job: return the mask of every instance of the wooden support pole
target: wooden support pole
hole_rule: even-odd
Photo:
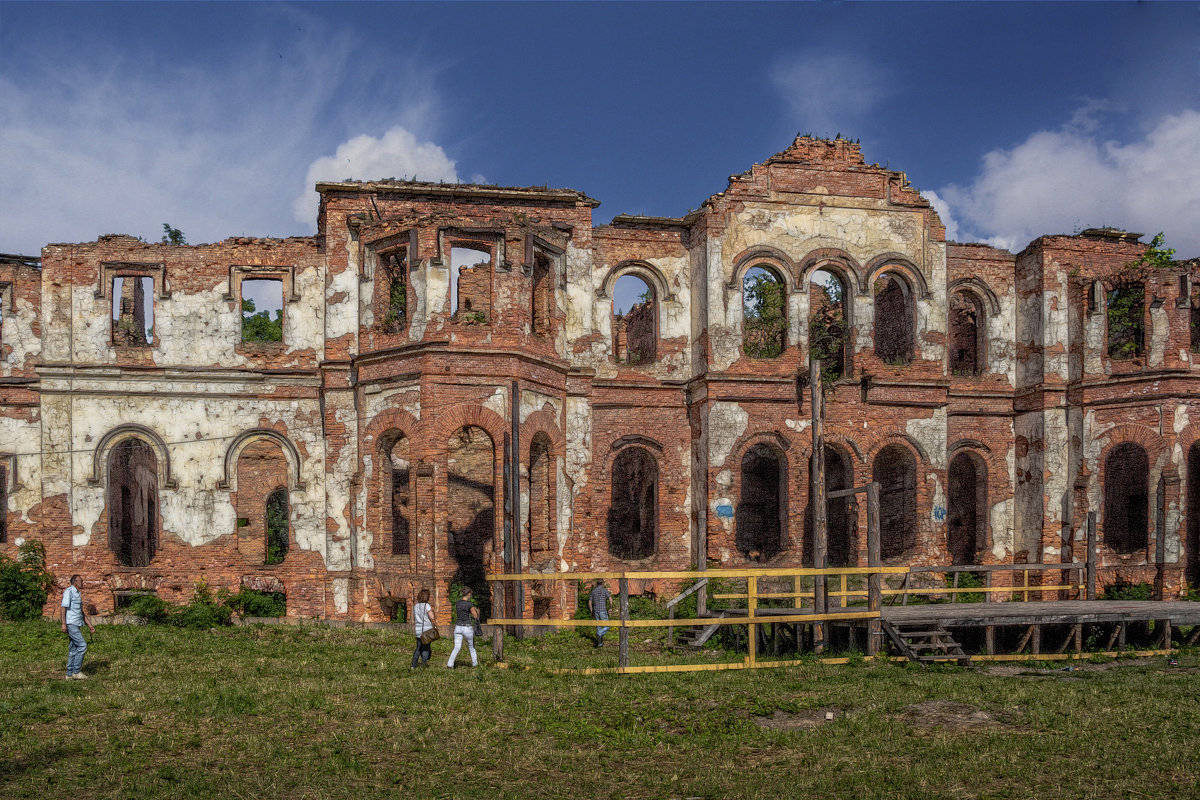
[[[492,625],[493,635],[493,658],[496,663],[504,663],[504,637],[505,633],[503,625]],[[493,609],[502,608],[504,590],[504,584],[501,582],[492,582],[492,605]]]
[[[1038,656],[1041,652],[1041,641],[1042,627],[1040,624],[1036,624],[1032,626],[1033,633],[1031,643],[1031,653]]]
[[[1155,535],[1155,564],[1154,599],[1160,601],[1164,600],[1165,588],[1165,532],[1166,524],[1165,501],[1165,479],[1161,477],[1157,485],[1156,506]],[[1169,641],[1165,646],[1169,647]]]
[[[869,568],[876,569],[882,566],[880,526],[880,488],[878,483],[872,482],[867,487],[867,560]],[[880,613],[882,602],[881,582],[882,576],[877,572],[873,572],[868,575],[868,610],[876,614]],[[867,654],[872,657],[879,653],[882,643],[882,627],[879,618],[868,620],[867,631]]]
[[[1126,647],[1127,639],[1127,626],[1126,622],[1122,621],[1118,623],[1118,649],[1123,651]]]
[[[620,613],[621,625],[619,633],[619,665],[622,669],[628,666],[628,645],[629,629],[626,624],[629,620],[629,590],[627,578],[623,577],[619,579]]]
[[[748,607],[748,618],[750,622],[747,626],[748,650],[747,663],[752,666],[757,662],[757,626],[753,621],[756,615],[757,603],[757,578],[750,576],[747,581]]]
[[[1097,543],[1096,526],[1096,515],[1094,511],[1089,511],[1087,517],[1087,529],[1086,533],[1087,539],[1086,570],[1087,600],[1096,600],[1096,547]]]
[[[825,484],[824,438],[823,434],[824,402],[820,359],[810,359],[809,371],[812,449],[810,475],[810,492],[809,496],[812,519],[814,568],[819,570],[827,568],[827,517]],[[828,613],[826,576],[819,575],[814,578],[814,612],[820,614]],[[828,625],[819,623],[814,626],[814,645],[817,652],[822,652],[828,642]]]
[[[1075,645],[1074,650],[1077,655],[1081,655],[1083,648],[1083,626],[1080,622],[1074,625]]]
[[[987,655],[995,655],[996,649],[996,642],[995,637],[996,629],[996,625],[985,626],[985,650]]]

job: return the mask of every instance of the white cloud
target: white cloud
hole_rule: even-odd
[[[931,190],[926,190],[921,193],[930,203],[946,228],[946,239],[958,241],[959,229],[957,221],[953,214],[947,201],[936,192]]]
[[[131,43],[81,46],[69,51],[31,47],[0,73],[0,241],[0,251],[36,255],[46,243],[89,241],[104,233],[130,233],[157,242],[164,221],[182,230],[193,244],[238,235],[277,236],[313,234],[317,214],[294,220],[292,204],[302,176],[318,154],[330,152],[335,141],[356,142],[353,134],[402,126],[409,136],[429,139],[437,119],[438,102],[428,61],[415,53],[380,63],[360,58],[359,42],[346,31],[331,30],[306,13],[285,5],[261,8],[260,26],[229,57],[187,61],[183,54]],[[433,152],[437,147],[424,141],[415,152]]]
[[[769,76],[795,115],[795,123],[805,130],[821,136],[833,137],[837,132],[848,134],[866,119],[868,112],[890,92],[884,73],[859,54],[852,56],[840,51],[818,49],[793,56],[776,64]]]
[[[1183,257],[1200,256],[1200,111],[1188,110],[1162,116],[1142,138],[1126,142],[1098,140],[1091,108],[1061,129],[1036,132],[1010,150],[993,150],[984,156],[980,174],[967,186],[950,185],[937,192],[939,202],[953,207],[965,238],[978,238],[1008,249],[1021,249],[1036,236],[1051,233],[1069,233],[1084,227],[1111,226],[1152,234],[1164,230],[1167,242]]]
[[[432,181],[458,182],[455,164],[440,146],[428,141],[420,141],[404,127],[396,126],[378,138],[367,135],[359,135],[339,145],[333,155],[315,159],[307,170],[306,189],[293,203],[294,218],[301,223],[317,219],[318,197],[313,188],[318,181],[334,181],[351,178],[364,179],[402,178]]]

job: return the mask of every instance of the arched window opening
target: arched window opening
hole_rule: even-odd
[[[265,564],[270,565],[283,563],[289,548],[290,535],[290,527],[288,493],[286,487],[279,487],[267,497],[265,508],[266,532],[266,553]]]
[[[844,282],[836,275],[824,270],[817,270],[810,276],[809,287],[810,319],[809,334],[811,357],[821,361],[822,375],[827,380],[835,380],[845,375],[846,353],[846,344],[849,330],[846,309],[846,291]]]
[[[545,337],[551,335],[554,304],[554,284],[550,260],[544,253],[535,251],[532,272],[532,289],[531,304],[532,330],[535,336]]]
[[[1112,283],[1107,293],[1108,355],[1114,359],[1129,359],[1139,357],[1144,351],[1144,286],[1140,281],[1129,280]]]
[[[400,248],[380,255],[379,262],[381,266],[383,279],[379,282],[382,295],[382,314],[379,319],[384,330],[390,333],[398,332],[404,329],[408,321],[408,269],[407,248]]]
[[[885,273],[874,282],[874,334],[876,355],[889,365],[903,365],[911,362],[914,354],[914,316],[909,287],[894,273]]]
[[[873,480],[880,484],[880,529],[882,558],[887,559],[899,559],[909,555],[915,550],[917,535],[916,487],[916,460],[912,453],[903,445],[893,444],[883,448],[875,458],[873,466]]]
[[[262,564],[278,564],[287,552],[290,527],[287,490],[289,474],[289,463],[280,444],[275,440],[264,437],[252,440],[239,453],[236,466],[237,474],[236,508],[238,516],[238,550],[249,562]],[[278,487],[285,487],[281,498],[276,496]]]
[[[777,449],[765,444],[756,444],[747,451],[741,462],[741,495],[737,511],[735,543],[738,550],[750,561],[767,561],[782,551],[787,533],[787,467],[785,457]]]
[[[473,246],[461,245],[451,247],[451,309],[456,321],[465,324],[488,324],[491,314],[492,292],[492,254],[490,249],[484,245]]]
[[[474,426],[464,426],[453,434],[448,443],[447,477],[448,483],[447,511],[448,553],[457,565],[452,581],[472,588],[482,612],[490,609],[489,593],[485,578],[494,536],[495,497],[494,492],[494,442],[484,429]]]
[[[391,525],[391,551],[393,555],[410,555],[410,529],[412,518],[412,503],[410,446],[408,437],[400,436],[387,451],[388,470],[387,483],[390,493]]]
[[[950,365],[951,373],[956,376],[977,376],[983,371],[984,359],[984,317],[982,305],[977,297],[971,292],[961,291],[954,293],[951,298],[949,319],[950,349]]]
[[[1104,543],[1116,553],[1127,554],[1144,550],[1148,545],[1149,523],[1149,464],[1146,451],[1137,444],[1126,442],[1113,447],[1105,460],[1104,485]]]
[[[974,453],[961,452],[952,459],[949,467],[947,548],[953,565],[969,565],[978,563],[978,551],[985,543],[987,505],[986,466],[980,457]]]
[[[109,455],[108,467],[109,546],[121,565],[135,567],[148,567],[156,554],[158,543],[158,496],[157,459],[152,446],[136,438],[127,438],[115,445]]]
[[[537,559],[554,550],[555,539],[553,528],[553,495],[551,491],[551,463],[549,438],[543,433],[537,433],[530,446],[528,474],[528,551],[532,559]]]
[[[852,513],[852,497],[827,498],[826,505],[827,546],[827,559],[829,567],[846,567],[855,566],[857,562],[857,544],[855,539],[856,515]],[[852,487],[852,472],[849,464],[838,449],[826,445],[824,450],[826,490],[827,494]]]
[[[1186,509],[1187,521],[1185,547],[1186,551],[1186,576],[1189,587],[1200,587],[1200,440],[1190,447],[1187,465],[1187,502]]]
[[[607,518],[608,552],[615,557],[630,560],[642,559],[653,555],[656,547],[658,466],[653,456],[644,448],[630,447],[620,452],[613,462],[611,480],[611,500]]]
[[[743,351],[752,358],[775,358],[781,355],[786,346],[787,322],[786,293],[784,283],[773,271],[757,266],[747,270],[743,277]]]
[[[615,283],[613,291],[613,313],[612,324],[614,357],[617,363],[631,365],[646,364],[655,361],[657,341],[657,304],[654,292],[648,283],[636,275],[627,274],[619,277]]]

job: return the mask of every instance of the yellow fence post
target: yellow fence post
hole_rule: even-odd
[[[757,627],[754,622],[757,605],[757,578],[752,576],[747,578],[748,598],[748,617],[750,621],[748,625],[748,663],[752,668],[756,661],[757,633]]]

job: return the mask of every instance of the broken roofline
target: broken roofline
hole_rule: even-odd
[[[508,187],[478,184],[457,184],[414,181],[387,180],[359,181],[350,180],[334,182],[317,182],[316,191],[321,194],[337,192],[396,194],[423,196],[482,198],[493,200],[534,201],[560,203],[579,203],[594,208],[600,206],[600,201],[574,189],[554,189],[543,187]]]

